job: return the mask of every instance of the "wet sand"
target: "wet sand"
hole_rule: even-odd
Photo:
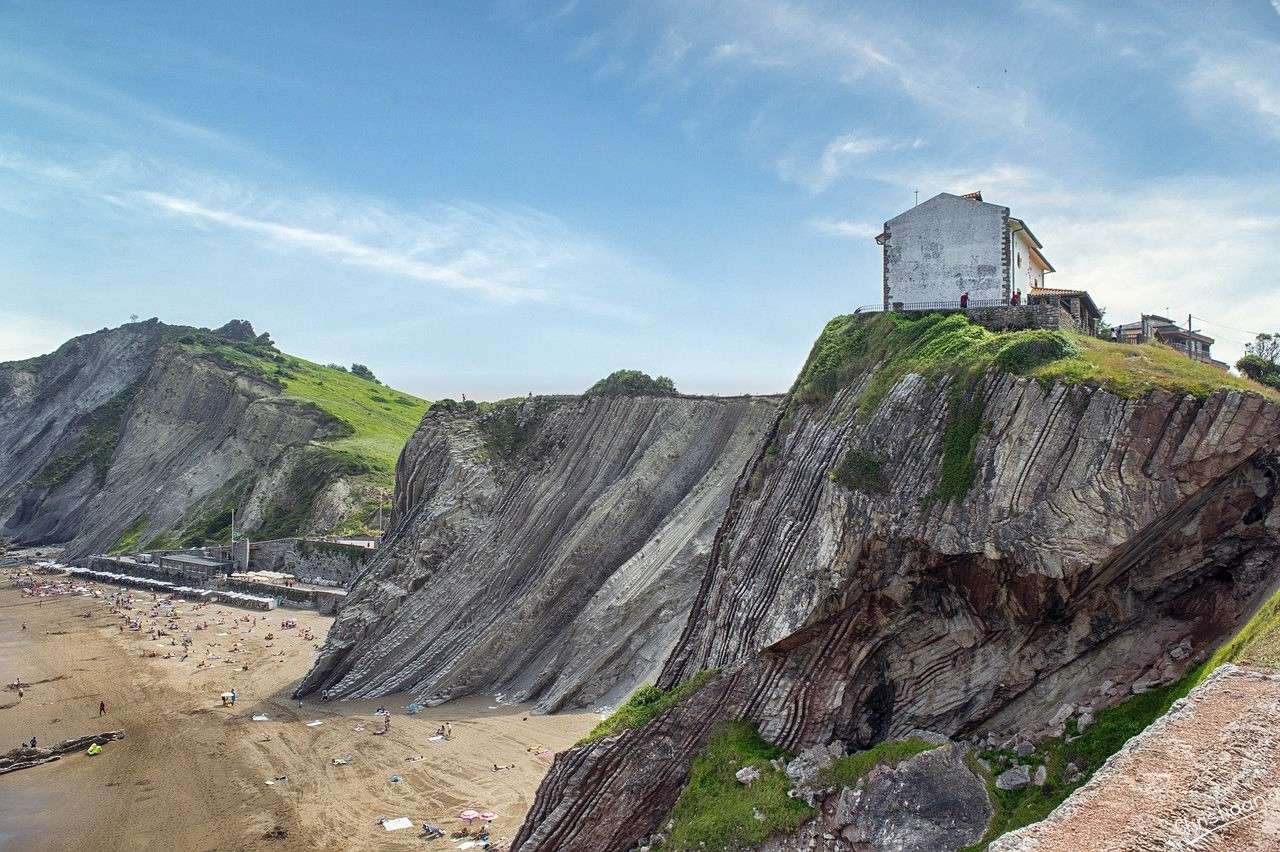
[[[296,702],[287,696],[309,667],[332,619],[291,609],[266,613],[178,601],[180,630],[155,642],[142,631],[120,631],[121,620],[105,600],[77,596],[31,600],[0,577],[0,682],[32,682],[21,700],[13,690],[0,689],[0,752],[34,736],[42,745],[112,729],[126,730],[126,740],[108,744],[101,755],[72,754],[49,764],[0,776],[0,849],[454,849],[460,840],[420,840],[417,827],[427,820],[452,831],[462,826],[456,815],[463,807],[496,812],[492,833],[499,849],[514,835],[555,752],[567,748],[600,718],[591,712],[539,717],[477,697],[406,715],[406,696],[359,702]],[[404,816],[414,821],[415,828],[387,833],[377,820]],[[390,733],[377,737],[379,705],[392,712]],[[444,721],[452,722],[453,738],[439,743],[429,739]],[[234,708],[221,706],[219,694],[235,686],[239,697]],[[180,644],[183,631],[194,640],[190,655],[184,663]],[[280,630],[284,618],[297,618],[298,629]],[[108,716],[98,719],[98,700],[106,701]],[[259,621],[256,628],[234,619],[246,615]],[[220,657],[203,670],[194,666],[207,657]],[[350,757],[349,765],[333,765],[332,759]],[[192,630],[194,623],[206,621],[209,630]],[[264,782],[282,776],[289,780],[271,785]],[[97,585],[107,596],[119,590]],[[308,627],[315,639],[301,638]]]

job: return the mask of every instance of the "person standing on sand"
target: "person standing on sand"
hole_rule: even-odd
[[[99,717],[105,716],[106,712],[105,701],[100,700],[99,707]]]

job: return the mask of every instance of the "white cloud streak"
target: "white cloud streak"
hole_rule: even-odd
[[[1255,39],[1247,39],[1235,45],[1230,53],[1203,49],[1197,51],[1197,57],[1185,79],[1184,87],[1193,109],[1210,120],[1219,120],[1225,117],[1242,118],[1251,129],[1260,129],[1273,139],[1280,140],[1280,45]]]
[[[179,169],[163,163],[118,154],[103,161],[63,163],[40,160],[0,144],[0,171],[18,179],[0,183],[0,201],[8,191],[29,187],[33,210],[51,210],[56,203],[49,193],[63,192],[85,204],[105,204],[118,215],[131,217],[137,230],[148,228],[177,240],[183,231],[175,222],[187,222],[205,239],[224,246],[254,245],[295,256],[302,262],[370,273],[358,282],[368,286],[408,281],[466,293],[501,303],[555,302],[579,311],[637,322],[648,317],[627,303],[632,294],[671,284],[663,277],[626,258],[610,246],[548,214],[521,206],[502,207],[465,202],[432,203],[413,209],[372,198],[319,193],[308,195],[276,192],[224,176]]]
[[[149,133],[160,132],[174,139],[228,152],[250,154],[250,149],[237,137],[176,115],[126,93],[86,78],[68,69],[58,67],[18,50],[0,50],[0,72],[4,72],[5,84],[0,90],[0,102],[64,121],[70,121],[119,138],[136,137],[139,130]]]
[[[203,223],[211,223],[261,236],[279,245],[311,252],[358,267],[459,290],[474,290],[496,299],[507,301],[545,298],[546,294],[542,289],[516,287],[468,274],[460,268],[461,264],[450,265],[422,260],[409,253],[402,253],[363,244],[346,235],[244,216],[238,213],[210,208],[196,201],[143,190],[138,197],[160,209]]]
[[[873,222],[832,219],[814,219],[809,223],[813,228],[826,235],[845,239],[864,240],[869,240],[879,233],[882,226]]]

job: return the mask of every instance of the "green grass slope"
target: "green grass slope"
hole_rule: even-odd
[[[179,345],[192,353],[213,358],[229,366],[254,373],[278,386],[283,396],[314,405],[350,428],[346,436],[322,442],[325,447],[349,454],[367,463],[385,485],[393,482],[395,463],[402,448],[417,426],[430,404],[424,400],[334,367],[317,364],[254,342],[231,341],[208,334],[188,334],[179,339]]]
[[[1126,399],[1136,399],[1157,389],[1204,398],[1217,389],[1248,391],[1280,403],[1280,391],[1186,357],[1160,344],[1127,345],[1054,330],[991,331],[970,321],[961,313],[915,315],[881,313],[838,316],[829,322],[819,336],[789,396],[782,434],[796,405],[826,405],[840,390],[866,378],[855,403],[858,416],[870,416],[897,382],[910,373],[936,380],[949,380],[948,417],[943,437],[942,469],[933,497],[945,501],[964,498],[974,479],[974,451],[985,420],[983,396],[973,391],[990,370],[1032,377],[1046,387],[1057,384],[1096,386]],[[830,474],[833,480],[853,489],[873,492],[880,478],[879,461],[852,444],[845,457]]]
[[[395,466],[400,452],[431,403],[335,366],[323,365],[278,351],[265,336],[236,340],[207,330],[187,329],[176,341],[188,353],[216,361],[225,367],[255,376],[274,385],[282,397],[319,409],[341,425],[337,436],[311,442],[291,478],[283,502],[268,506],[261,527],[247,532],[261,539],[297,535],[305,525],[315,502],[326,484],[340,476],[353,484],[358,502],[353,512],[332,533],[374,532],[379,502],[394,485]],[[178,529],[166,531],[148,543],[150,547],[197,545],[227,540],[230,511],[252,484],[240,480],[226,486],[195,509]]]

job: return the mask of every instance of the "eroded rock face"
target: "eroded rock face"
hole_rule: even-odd
[[[948,414],[947,387],[908,374],[868,418],[855,415],[865,376],[821,406],[796,405],[755,457],[734,493],[683,636],[665,666],[659,685],[672,686],[707,668],[722,674],[649,727],[559,757],[513,847],[522,851],[623,849],[661,824],[677,796],[690,761],[722,718],[754,721],[764,738],[793,752],[839,739],[853,750],[921,728],[955,737],[987,732],[1039,734],[1062,705],[1102,707],[1138,688],[1175,679],[1246,618],[1272,588],[1279,546],[1280,408],[1253,395],[1220,391],[1203,400],[1157,392],[1133,401],[1090,387],[1040,386],[1037,382],[993,372],[972,391],[982,397],[984,427],[976,437],[974,485],[962,499],[947,503],[934,499]],[[874,462],[877,474],[860,491],[838,484],[829,476],[851,446]]]
[[[63,543],[70,559],[107,549],[140,517],[146,518],[141,540],[177,525],[205,500],[235,480],[243,479],[247,493],[263,506],[282,490],[300,449],[310,441],[338,434],[341,425],[316,409],[282,398],[278,389],[260,378],[188,352],[173,342],[188,329],[147,321],[79,337],[40,359],[0,366],[0,534],[25,543]],[[87,438],[109,442],[98,466],[90,458],[52,476],[60,458],[74,457]],[[247,513],[240,523],[252,527],[255,519]]]
[[[428,702],[483,691],[536,702],[545,710],[615,701],[658,671],[684,624],[733,485],[775,418],[777,398],[626,397],[532,398],[499,420],[464,411],[432,410],[406,447],[398,465],[395,514],[390,535],[349,593],[317,663],[298,691],[332,698],[377,696],[406,690]]]
[[[764,852],[918,852],[961,849],[978,841],[985,833],[992,814],[984,781],[974,774],[965,763],[963,746],[947,742],[938,748],[913,757],[893,767],[876,767],[853,788],[840,788],[819,803],[817,816],[793,835],[773,838],[759,848]]]

